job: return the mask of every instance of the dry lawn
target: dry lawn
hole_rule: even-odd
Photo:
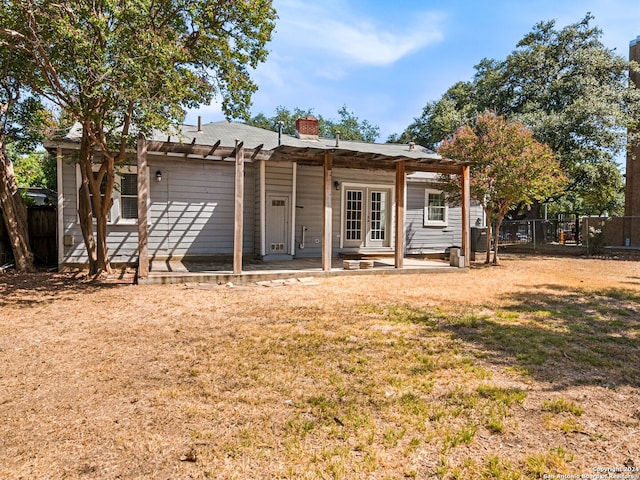
[[[187,478],[262,479],[542,478],[546,474],[595,474],[598,468],[623,468],[630,478],[640,478],[640,416],[640,263],[632,261],[510,257],[499,267],[476,267],[469,273],[352,277],[318,279],[317,284],[278,287],[190,285],[170,286],[91,285],[61,274],[0,274],[0,478],[34,478],[183,479]]]

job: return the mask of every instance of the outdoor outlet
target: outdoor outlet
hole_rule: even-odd
[[[319,244],[320,242],[320,240],[318,239],[314,239],[314,243]]]

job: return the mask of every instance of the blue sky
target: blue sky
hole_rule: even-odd
[[[483,58],[503,59],[514,50],[516,44],[539,21],[554,19],[559,27],[580,21],[589,11],[596,17],[592,24],[602,28],[604,44],[626,58],[630,41],[640,35],[640,0],[431,0],[427,1],[411,0],[273,0],[278,16],[268,58],[252,75],[260,90],[253,97],[252,114],[273,115],[277,106],[310,109],[326,118],[337,119],[339,107],[345,105],[360,118],[380,127],[379,142],[384,142],[389,134],[401,132],[429,101],[437,100],[454,82],[470,80],[474,73],[473,67]],[[205,123],[224,119],[218,104],[214,103],[187,114],[186,123],[195,124],[199,114]]]

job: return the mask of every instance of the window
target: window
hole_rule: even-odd
[[[448,209],[445,196],[443,192],[434,190],[426,189],[425,194],[424,221],[424,226],[447,226],[448,220]]]
[[[346,229],[345,227],[346,240],[360,240],[361,238],[362,224],[363,196],[363,192],[359,190],[347,190],[346,193]]]
[[[133,173],[123,173],[121,176],[120,201],[121,205],[121,219],[138,219],[137,196],[137,174]]]
[[[113,204],[108,216],[108,223],[113,224],[135,224],[138,218],[137,197],[137,168],[134,166],[126,166],[124,167],[117,167],[114,182],[114,187],[112,195],[113,200]],[[81,176],[79,166],[76,169],[77,186],[79,187],[81,183]],[[102,194],[106,185],[106,177],[102,182],[100,188]],[[94,165],[94,175],[96,175],[100,165]]]

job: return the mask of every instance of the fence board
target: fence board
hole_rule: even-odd
[[[48,206],[34,206],[28,208],[28,220],[29,240],[31,248],[34,254],[36,264],[50,266],[56,265],[57,261],[57,222],[56,207]],[[8,263],[12,258],[12,253],[10,241],[3,221],[0,221],[0,264]]]

